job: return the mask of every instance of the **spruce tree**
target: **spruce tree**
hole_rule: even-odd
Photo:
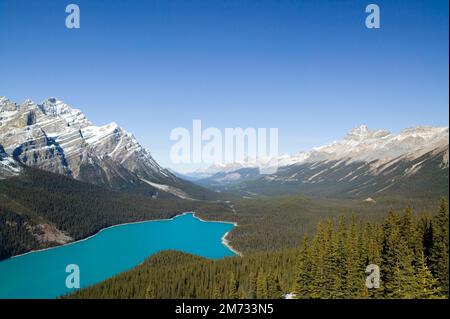
[[[390,282],[386,282],[386,286],[391,291],[387,297],[393,298],[397,298],[408,299],[414,298],[418,288],[418,285],[415,276],[414,258],[414,254],[412,249],[408,247],[407,241],[403,238],[401,238],[399,244],[399,252],[396,263],[395,268],[394,275]]]
[[[414,218],[412,209],[409,205],[405,210],[402,216],[401,223],[401,235],[407,243],[408,248],[411,249],[414,255],[413,265],[416,266],[421,258],[421,255],[423,251],[423,243],[422,234],[419,233],[419,226]]]
[[[258,296],[256,294],[257,278],[256,274],[252,272],[250,272],[249,277],[248,298],[253,299],[254,299]]]
[[[433,219],[432,224],[432,244],[430,260],[430,264],[432,273],[436,277],[444,295],[448,297],[449,295],[449,214],[447,200],[442,199],[439,212]]]
[[[311,297],[310,290],[309,288],[311,283],[311,258],[309,252],[309,244],[308,239],[306,233],[303,240],[303,244],[297,257],[296,268],[295,267],[296,273],[294,288],[294,294],[297,299],[306,299]]]
[[[346,261],[345,257],[346,247],[346,221],[344,217],[340,217],[337,229],[334,235],[332,240],[334,255],[334,270],[333,268],[334,278],[333,286],[332,288],[333,292],[331,297],[334,298],[340,299],[345,297],[346,277],[346,266],[345,268]]]
[[[329,219],[326,225],[324,235],[325,235],[324,242],[325,247],[324,249],[323,266],[324,277],[321,298],[337,298],[338,292],[341,288],[339,283],[339,279],[341,276],[340,269],[343,267],[339,264],[339,260],[338,243],[337,238],[334,229],[334,225],[333,220]]]
[[[327,277],[330,274],[325,273],[324,263],[324,259],[326,254],[327,244],[326,233],[326,229],[322,222],[319,221],[316,229],[316,233],[312,242],[310,253],[311,266],[310,267],[310,281],[308,289],[310,293],[310,297],[315,299],[324,297],[325,293]]]
[[[259,272],[258,270],[257,280],[256,285],[257,283],[256,291],[256,295],[258,299],[267,299],[268,297],[267,283],[267,279],[265,274],[261,268]]]
[[[409,299],[414,297],[417,290],[417,283],[415,280],[415,268],[416,258],[415,249],[417,248],[414,224],[410,210],[406,210],[404,214],[400,216],[394,213],[389,213],[385,220],[384,225],[383,258],[382,271],[383,277],[385,298],[404,298]]]
[[[213,299],[221,299],[223,298],[222,293],[222,291],[219,284],[215,284],[213,292]]]
[[[424,253],[422,252],[417,269],[416,279],[417,283],[417,288],[416,293],[414,297],[418,299],[424,299],[439,298],[440,294],[440,289],[437,285],[437,279],[434,278],[426,263],[426,259]]]
[[[382,263],[382,242],[383,234],[382,229],[379,225],[375,225],[373,228],[368,222],[366,230],[366,234],[369,238],[368,246],[369,244],[368,253],[366,263],[366,267],[371,264],[378,265],[376,266],[381,267]],[[379,283],[381,287],[377,288],[367,289],[367,296],[370,298],[382,298],[384,291],[383,286],[383,282],[380,277]]]
[[[282,296],[282,291],[280,286],[278,277],[274,274],[270,272],[267,277],[267,295],[269,299],[280,299]]]
[[[239,285],[238,281],[237,281],[236,277],[233,272],[231,272],[229,282],[229,290],[228,297],[231,299],[238,299],[239,297],[238,291]]]
[[[399,248],[400,237],[399,220],[398,215],[393,212],[389,212],[387,216],[384,218],[383,227],[382,256],[381,275],[381,280],[383,283],[385,297],[392,295],[395,289],[394,282],[397,275],[398,258],[400,247]]]
[[[345,265],[346,269],[344,298],[358,298],[361,292],[364,288],[364,279],[363,275],[364,270],[361,266],[360,255],[358,249],[358,241],[357,228],[356,221],[354,216],[352,216],[352,220],[346,236],[345,251]]]
[[[420,233],[422,237],[422,241],[423,251],[428,263],[430,258],[431,254],[433,238],[432,227],[432,219],[429,214],[424,215],[420,216],[418,223],[418,228]]]

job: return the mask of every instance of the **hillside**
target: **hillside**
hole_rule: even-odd
[[[228,206],[218,203],[187,200],[172,198],[155,198],[116,191],[91,184],[78,181],[72,178],[39,170],[23,167],[23,173],[18,176],[6,179],[0,181],[0,259],[32,250],[65,243],[87,237],[97,232],[102,228],[121,223],[163,218],[169,218],[179,213],[187,211],[228,211]]]

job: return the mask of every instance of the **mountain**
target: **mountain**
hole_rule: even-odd
[[[250,195],[258,194],[269,195],[280,195],[300,193],[308,195],[353,197],[376,196],[383,194],[400,194],[415,193],[448,196],[449,131],[448,127],[439,128],[429,127],[418,127],[405,129],[396,135],[384,130],[371,131],[367,126],[361,125],[348,133],[343,139],[294,156],[282,155],[278,160],[279,168],[275,174],[261,175],[257,167],[249,167],[233,170],[226,166],[208,177],[195,181],[198,183]]]
[[[94,126],[81,111],[70,106],[55,98],[50,98],[38,105],[29,99],[19,105],[9,100],[5,97],[0,97],[0,145],[2,145],[2,168],[0,172],[0,176],[19,174],[17,167],[20,164],[72,177],[78,180],[122,190],[138,191],[153,196],[167,195],[186,198],[197,198],[204,199],[212,194],[191,183],[177,177],[169,171],[161,167],[152,157],[149,152],[140,145],[133,135],[114,123],[101,126]]]
[[[361,125],[348,133],[343,140],[337,141],[330,144],[313,149],[305,160],[305,162],[313,162],[323,160],[350,159],[352,161],[362,161],[369,162],[375,160],[390,160],[400,156],[409,155],[412,157],[417,157],[442,146],[448,145],[449,131],[448,127],[439,128],[429,127],[417,127],[404,129],[399,134],[393,134],[385,130],[381,130],[371,131],[366,125]]]
[[[16,175],[20,173],[20,168],[18,164],[6,153],[2,145],[0,145],[0,179],[3,177],[8,177]]]

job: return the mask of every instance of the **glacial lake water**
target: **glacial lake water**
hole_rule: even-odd
[[[80,271],[80,284],[82,288],[102,281],[119,273],[130,269],[138,265],[151,255],[163,250],[177,250],[208,258],[215,259],[235,255],[235,253],[222,243],[222,237],[233,228],[234,224],[219,222],[205,222],[195,217],[193,213],[187,213],[168,220],[159,220],[119,225],[104,229],[97,234],[87,239],[58,247],[29,253],[11,258],[0,262],[0,298],[55,298],[75,290],[66,288],[66,279],[70,274],[65,272],[67,265],[74,264],[78,266]]]

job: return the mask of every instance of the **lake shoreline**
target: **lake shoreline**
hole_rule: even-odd
[[[238,251],[238,250],[231,246],[230,242],[227,238],[227,237],[231,231],[227,231],[222,237],[221,240],[223,245],[225,246],[237,255],[241,257],[243,257],[244,256],[242,252]],[[238,227],[238,223],[236,222],[224,221],[218,220],[220,221],[212,220],[205,220],[195,215],[195,212],[193,212],[193,216],[201,221],[206,222],[216,222],[232,224],[236,227]]]
[[[69,242],[64,244],[40,249],[32,250],[21,254],[15,255],[0,261],[1,262],[7,261],[7,260],[23,256],[29,254],[54,249],[61,247],[67,246],[88,240],[96,236],[102,232],[112,228],[117,227],[128,225],[138,224],[150,222],[161,221],[169,221],[173,220],[178,217],[183,216],[188,214],[192,214],[195,218],[203,222],[212,222],[227,223],[232,224],[237,228],[238,224],[234,222],[224,221],[212,221],[206,220],[196,216],[195,212],[191,211],[192,212],[185,212],[177,214],[171,218],[153,219],[131,222],[123,223],[109,226],[101,229],[94,234],[84,238],[74,241]],[[224,245],[233,252],[239,256],[243,256],[243,254],[232,247],[229,242],[226,238],[229,232],[226,232],[222,238],[222,244]]]

